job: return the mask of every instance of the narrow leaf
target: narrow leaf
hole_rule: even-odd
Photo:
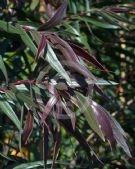
[[[118,122],[107,112],[108,116],[110,117],[110,121],[112,128],[114,137],[117,142],[123,149],[129,157],[133,157],[132,156],[130,152],[129,148],[124,137],[125,137],[125,133]]]
[[[92,102],[92,106],[95,113],[96,113],[97,119],[98,119],[100,124],[101,124],[101,127],[112,144],[114,143],[114,138],[117,142],[123,149],[127,154],[130,158],[131,156],[131,154],[127,144],[124,137],[125,135],[125,133],[118,122],[101,106],[94,102]]]
[[[0,21],[0,30],[10,33],[12,33],[17,34],[18,32],[18,30],[15,26],[11,25],[11,23],[4,21]]]
[[[57,96],[53,95],[49,100],[46,105],[44,109],[44,113],[43,113],[41,118],[41,122],[44,123],[45,120],[48,116],[53,106],[56,104],[57,100]]]
[[[67,66],[71,68],[69,69],[71,69],[78,73],[82,75],[86,78],[88,78],[88,80],[89,80],[94,84],[96,84],[97,80],[95,76],[87,69],[88,68],[84,66],[79,63],[76,62],[66,61],[62,63],[66,65]]]
[[[32,132],[34,119],[32,113],[29,111],[27,115],[25,124],[22,135],[21,140],[22,138],[22,144],[27,144],[27,142]]]
[[[5,65],[1,56],[0,57],[0,68],[4,75],[7,83],[8,83],[8,78],[7,71]]]
[[[75,130],[75,124],[76,118],[75,117],[75,113],[70,110],[66,104],[62,103],[63,108],[71,120],[71,125],[72,123],[73,130]]]
[[[18,90],[16,86],[12,85],[13,86],[10,86],[12,90],[17,98],[25,103],[29,106],[37,107],[36,106],[36,105],[33,101],[30,96],[30,93],[28,96],[24,93],[19,90]]]
[[[103,132],[106,137],[111,144],[112,146],[115,142],[115,139],[114,138],[112,129],[109,118],[108,117],[108,116],[102,107],[96,103],[97,102],[92,101],[92,108],[100,125]]]
[[[105,140],[102,132],[100,128],[100,125],[99,125],[94,112],[93,111],[91,105],[90,107],[90,102],[88,98],[84,96],[80,93],[78,92],[74,92],[76,93],[76,97],[78,101],[78,107],[79,107],[81,112],[84,114],[87,121],[89,125],[100,137],[101,138],[103,139],[101,140]]]
[[[63,78],[69,82],[70,82],[70,78],[66,71],[65,71],[63,67],[57,58],[56,54],[54,52],[49,44],[47,44],[48,50],[47,49],[46,59],[50,64]]]
[[[56,48],[60,50],[60,51],[63,55],[63,56],[65,59],[66,60],[70,61],[79,62],[79,60],[77,56],[69,44],[65,41],[55,34],[54,33],[52,34],[48,34],[47,36],[53,45],[55,45]]]
[[[108,29],[118,29],[119,27],[115,25],[107,23],[107,22],[102,21],[88,17],[80,17],[78,16],[75,18],[84,22],[87,22],[98,27]]]
[[[49,135],[48,129],[46,125],[44,125],[43,128],[44,129],[43,132],[44,136],[43,137],[43,158],[44,164],[44,168],[47,169],[47,165],[48,155],[49,148],[48,150],[49,142],[48,144],[49,140],[49,137],[48,139]]]
[[[37,53],[35,60],[36,61],[40,58],[38,57],[42,57],[44,53],[44,50],[46,46],[46,40],[45,35],[42,35],[40,41]]]
[[[36,168],[40,166],[43,166],[43,161],[37,161],[33,162],[25,163],[20,164],[13,168],[14,169],[31,169]]]
[[[61,132],[59,131],[55,131],[57,132],[56,135],[54,147],[53,156],[53,161],[51,169],[52,168],[53,169],[54,167],[54,165],[59,153],[61,141]]]
[[[0,152],[0,156],[5,159],[9,161],[14,161],[15,162],[17,161],[5,155]]]
[[[80,56],[87,61],[98,67],[99,69],[104,71],[108,73],[108,71],[103,65],[99,63],[95,57],[91,55],[86,51],[82,48],[77,45],[70,42],[68,42],[69,44],[77,55]]]
[[[37,49],[35,45],[25,30],[21,28],[21,26],[17,24],[16,27],[17,29],[18,27],[18,32],[20,35],[22,40],[25,44],[33,53],[35,56],[37,53]]]
[[[1,95],[0,97],[0,108],[2,112],[6,114],[9,118],[16,126],[19,130],[21,129],[21,125],[19,120],[17,116],[14,111],[10,105],[7,101],[3,101]]]
[[[41,31],[43,31],[51,28],[55,26],[61,22],[63,18],[67,8],[67,0],[64,0],[64,3],[60,6],[56,12],[53,17],[40,27],[39,28],[38,30]]]

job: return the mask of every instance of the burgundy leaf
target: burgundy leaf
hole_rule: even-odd
[[[114,137],[117,142],[123,149],[129,157],[133,157],[132,156],[130,152],[129,148],[124,137],[125,136],[125,132],[124,134],[122,130],[121,132],[121,130],[113,118],[110,118],[110,122],[112,127]]]
[[[67,0],[64,1],[64,2],[58,9],[52,18],[50,19],[44,24],[40,27],[38,29],[39,31],[43,31],[51,28],[59,24],[62,20],[65,14],[67,8],[67,4],[68,4]]]
[[[100,63],[99,63],[95,57],[91,55],[86,51],[82,48],[77,45],[70,42],[68,42],[69,44],[77,55],[80,56],[88,62],[91,63],[99,68],[99,69],[108,73],[108,70]]]
[[[44,123],[45,120],[48,116],[53,106],[56,104],[57,100],[57,96],[53,95],[49,100],[46,105],[44,109],[44,113],[42,115],[41,119],[41,123]]]
[[[66,60],[71,61],[78,62],[79,60],[77,56],[69,44],[65,41],[55,34],[48,34],[47,37],[55,47],[59,49],[65,58]]]
[[[61,102],[59,100],[56,104],[56,118],[59,119],[60,119],[60,117],[62,113],[62,109]]]
[[[21,138],[22,142],[22,144],[26,144],[32,132],[34,119],[32,113],[29,111],[27,115],[25,124],[22,134]]]
[[[46,4],[46,12],[47,14],[50,18],[53,17],[54,13],[53,6],[50,4]]]
[[[108,140],[111,144],[112,146],[115,142],[115,139],[114,138],[112,129],[109,118],[108,117],[108,116],[102,107],[96,103],[97,102],[92,101],[92,107],[98,121],[101,127],[101,129]]]
[[[43,84],[48,91],[52,94],[56,94],[56,90],[53,84],[46,82],[41,83]]]
[[[130,9],[121,7],[109,7],[108,10],[109,10],[116,13],[125,13],[130,12]]]
[[[56,135],[54,147],[53,156],[53,161],[51,169],[52,168],[53,169],[54,167],[54,165],[59,153],[61,141],[61,132],[60,131],[56,131]]]
[[[95,113],[97,117],[97,121],[98,119],[100,126],[101,124],[101,128],[104,132],[104,133],[108,139],[109,139],[110,143],[114,143],[114,139],[115,139],[117,143],[121,146],[128,156],[131,157],[131,154],[127,144],[124,137],[125,137],[125,134],[123,130],[115,119],[101,106],[96,103],[97,102],[92,102],[92,106]]]
[[[39,58],[40,57],[42,57],[44,53],[44,50],[46,46],[47,41],[46,43],[46,39],[45,35],[42,35],[40,41],[40,43],[38,49],[37,55],[35,59],[36,62]]]

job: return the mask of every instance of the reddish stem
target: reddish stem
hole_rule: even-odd
[[[35,81],[37,80],[23,80],[15,82],[14,81],[13,85],[17,85],[26,84],[35,84]]]

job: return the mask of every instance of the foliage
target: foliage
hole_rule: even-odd
[[[132,109],[134,101],[130,92],[133,88],[132,81],[128,77],[132,77],[134,60],[133,56],[134,52],[134,44],[130,32],[134,35],[134,9],[131,2],[126,4],[114,2],[98,2],[94,3],[88,0],[82,1],[65,0],[64,2],[54,1],[32,0],[34,1],[15,0],[17,1],[1,1],[1,11],[0,32],[1,36],[0,45],[1,46],[0,57],[1,79],[0,95],[1,131],[1,155],[4,160],[2,163],[2,168],[27,168],[27,166],[34,168],[39,167],[64,168],[86,168],[103,166],[102,162],[104,162],[104,168],[127,167],[133,168],[131,155],[125,139],[127,136],[132,146],[134,136],[130,129],[134,130],[133,124],[129,127],[127,119],[133,122],[129,118],[132,112],[129,108],[130,104]],[[102,142],[98,139],[97,134],[103,141],[108,140],[113,150],[116,142],[120,145],[130,158],[129,163],[121,152],[121,149],[117,149],[116,158],[107,152],[110,146],[106,145],[107,149],[103,148]],[[100,105],[104,105],[110,111],[115,113],[121,122],[127,123],[123,126],[132,136],[128,136],[110,113]],[[116,78],[115,73],[119,79],[119,84],[112,81]],[[112,100],[112,96],[116,97],[115,92],[116,90],[118,96],[116,100]],[[106,86],[116,85],[115,90]],[[123,91],[125,84],[127,89],[128,94]],[[104,87],[108,94],[103,92]],[[126,78],[128,78],[128,84]],[[65,16],[67,10],[67,15]]]

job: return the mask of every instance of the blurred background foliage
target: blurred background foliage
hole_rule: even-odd
[[[126,132],[129,146],[133,157],[135,156],[135,87],[135,41],[135,14],[135,5],[134,0],[77,0],[69,0],[67,14],[62,23],[51,31],[56,32],[65,39],[74,41],[80,44],[93,55],[111,72],[109,76],[93,67],[89,67],[92,72],[99,77],[101,77],[118,82],[118,86],[104,87],[104,89],[111,99],[117,106],[115,107],[106,100],[100,99],[102,98],[95,93],[97,102],[107,108],[116,118],[120,123]],[[90,130],[82,117],[77,119],[77,120],[83,134],[98,156],[104,163],[103,165],[95,159],[89,159],[80,145],[71,137],[63,129],[62,134],[62,140],[60,152],[58,159],[64,163],[59,166],[59,168],[89,168],[97,168],[112,169],[116,168],[121,169],[130,169],[135,168],[135,159],[129,159],[118,146],[112,152],[108,143],[104,143]],[[23,162],[34,161],[38,161],[42,160],[42,140],[40,134],[42,129],[38,128],[34,128],[32,135],[27,145],[22,148],[25,158],[21,158],[20,154],[16,148],[18,143],[15,136],[19,136],[7,117],[1,114],[0,123],[0,149],[3,154],[7,154],[8,157],[0,156],[0,168],[4,168],[9,169]],[[13,25],[17,22],[23,25],[38,25],[45,22],[48,18],[52,16],[55,11],[60,5],[62,1],[58,0],[0,0],[0,20],[11,21]],[[0,53],[5,63],[7,69],[10,83],[18,80],[29,79],[32,72],[33,60],[31,51],[25,46],[17,35],[10,35],[0,31]],[[122,7],[129,10],[118,13],[117,17],[106,9],[114,9],[114,7]],[[2,73],[0,71],[0,80],[2,84],[4,78]],[[16,163],[13,159],[18,159]],[[7,158],[13,157],[12,160]],[[81,115],[77,114],[78,117]]]

